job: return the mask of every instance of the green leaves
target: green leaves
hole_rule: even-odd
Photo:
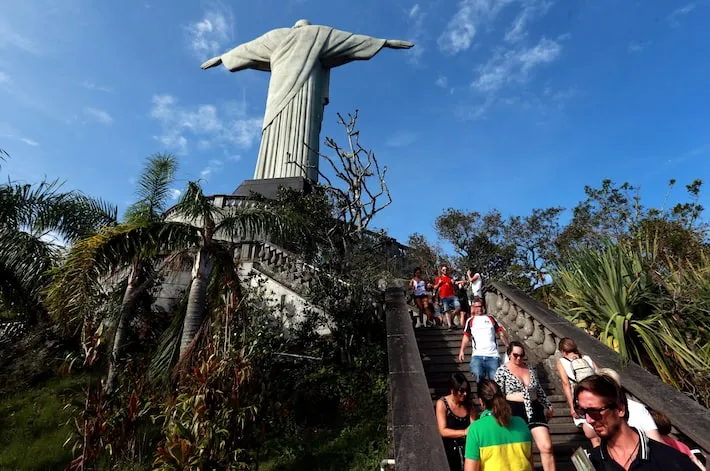
[[[155,222],[161,219],[166,207],[167,202],[171,195],[171,186],[174,180],[174,175],[177,169],[177,161],[171,154],[155,154],[147,159],[147,163],[137,182],[136,194],[139,198],[127,210],[125,216],[126,221],[133,224],[139,224]]]
[[[652,241],[636,245],[605,240],[601,249],[579,249],[569,252],[565,265],[558,267],[554,275],[559,294],[555,298],[555,309],[575,322],[584,321],[589,327],[589,332],[618,352],[623,361],[633,360],[656,374],[664,381],[689,393],[706,406],[710,401],[710,391],[707,385],[710,378],[710,349],[703,349],[710,341],[708,308],[710,303],[710,264],[706,256],[702,256],[703,264],[679,266],[669,261],[665,264],[670,270],[658,271],[653,268],[658,266],[656,244]]]

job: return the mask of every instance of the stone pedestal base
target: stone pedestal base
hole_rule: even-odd
[[[239,185],[232,195],[247,197],[253,192],[261,195],[269,199],[276,199],[279,188],[287,188],[306,193],[310,192],[311,188],[310,181],[302,177],[288,177],[284,178],[263,179],[251,180],[246,180]]]

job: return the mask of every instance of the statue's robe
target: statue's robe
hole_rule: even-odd
[[[384,47],[386,40],[346,32],[325,26],[309,25],[300,27],[275,29],[254,40],[236,47],[221,56],[223,64],[232,72],[247,69],[254,69],[271,72],[266,108],[262,129],[262,136],[254,178],[259,179],[303,176],[313,181],[318,181],[318,162],[319,140],[324,108],[328,103],[329,75],[330,69],[355,60],[367,60],[373,57]],[[294,160],[298,165],[286,163]]]

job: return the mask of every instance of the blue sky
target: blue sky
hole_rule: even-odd
[[[2,177],[36,182],[44,177],[66,180],[66,186],[109,200],[124,209],[133,197],[134,182],[148,154],[170,150],[179,157],[180,169],[175,195],[189,179],[204,178],[208,193],[230,193],[254,171],[269,75],[251,70],[232,74],[221,68],[202,72],[200,62],[276,27],[291,27],[298,18],[380,38],[412,40],[417,45],[410,51],[384,50],[370,61],[353,63],[334,70],[321,138],[342,136],[335,114],[360,109],[361,140],[388,168],[388,182],[395,202],[374,221],[400,240],[417,231],[433,237],[433,219],[448,207],[482,211],[497,208],[505,214],[525,214],[534,207],[572,206],[583,197],[584,184],[598,185],[603,178],[640,184],[645,203],[660,204],[670,177],[683,184],[710,175],[710,28],[709,1],[515,0],[411,0],[208,2],[150,0],[115,2],[80,0],[0,0],[0,146],[13,156],[2,168]],[[710,207],[707,194],[700,200]]]

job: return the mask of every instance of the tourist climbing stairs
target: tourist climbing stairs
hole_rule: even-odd
[[[448,381],[453,372],[462,372],[471,382],[474,398],[476,388],[469,371],[470,351],[470,344],[467,349],[465,362],[459,363],[457,359],[462,337],[461,329],[451,331],[438,327],[435,328],[419,328],[415,330],[415,334],[433,403],[440,397],[449,393],[448,388]],[[570,460],[570,456],[575,449],[580,446],[590,449],[590,444],[581,431],[575,427],[569,414],[569,409],[560,386],[553,381],[549,381],[545,378],[541,378],[542,383],[554,407],[555,415],[550,422],[550,429],[558,471],[568,471],[575,470]],[[535,446],[533,446],[535,457],[536,469],[541,469],[539,455]],[[503,356],[505,352],[504,346],[499,346],[499,351]]]

